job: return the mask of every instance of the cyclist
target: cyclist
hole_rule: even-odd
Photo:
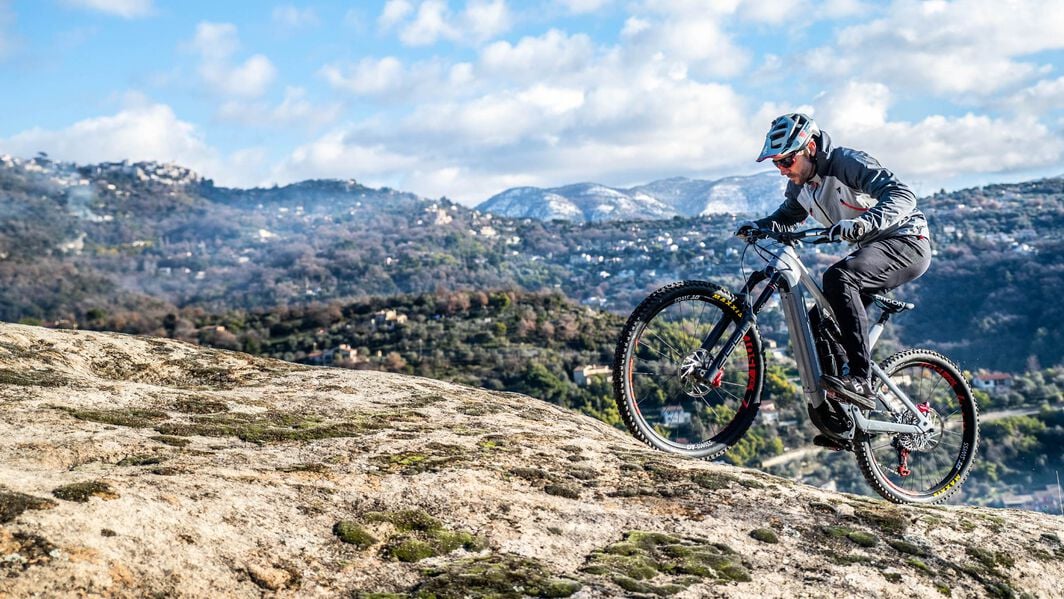
[[[918,209],[913,192],[868,154],[854,149],[833,146],[829,136],[806,114],[790,113],[778,117],[772,122],[757,162],[769,159],[789,181],[782,204],[770,216],[741,224],[735,235],[744,236],[753,228],[793,229],[809,216],[831,230],[831,235],[852,243],[857,249],[829,268],[823,275],[823,291],[837,319],[849,364],[840,377],[824,374],[823,381],[836,398],[870,410],[876,407],[870,381],[867,304],[860,294],[889,291],[922,275],[930,266],[931,250],[926,219]]]

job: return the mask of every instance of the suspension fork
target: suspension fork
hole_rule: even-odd
[[[706,380],[717,381],[721,378],[724,363],[741,340],[755,320],[756,316],[778,288],[779,283],[782,276],[770,267],[762,271],[755,272],[743,287],[743,292],[747,293],[763,280],[768,279],[768,283],[751,306],[740,304],[744,309],[734,331],[727,337],[722,348],[706,371]],[[703,341],[701,348],[707,352],[713,348],[723,335],[725,331],[734,320],[729,318],[722,318],[714,327]]]

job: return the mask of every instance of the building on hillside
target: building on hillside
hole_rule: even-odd
[[[407,322],[408,318],[405,314],[399,313],[395,310],[389,309],[387,310],[381,310],[375,313],[374,312],[373,323],[376,325],[380,325],[389,323],[398,324],[403,324]]]
[[[1062,490],[1055,484],[1049,484],[1040,489],[1033,489],[1025,493],[1016,493],[1011,491],[1001,496],[1000,503],[1002,507],[1035,511],[1053,514],[1062,514],[1061,500]]]
[[[589,385],[592,378],[598,376],[602,376],[609,377],[612,373],[612,369],[606,366],[592,365],[587,365],[573,370],[573,380],[578,385],[584,386]]]
[[[779,422],[779,413],[773,401],[769,400],[762,401],[758,412],[760,419],[763,424],[773,424]]]
[[[1005,391],[1012,387],[1013,379],[1011,374],[1000,372],[993,372],[980,369],[972,379],[972,385],[977,389],[991,393],[997,393]]]
[[[360,357],[357,350],[346,344],[341,344],[337,347],[323,350],[316,350],[307,354],[307,362],[311,364],[328,366],[342,363],[355,364],[367,361],[365,357]]]
[[[690,413],[678,405],[664,406],[661,411],[661,415],[664,426],[673,428],[690,424],[692,418]]]

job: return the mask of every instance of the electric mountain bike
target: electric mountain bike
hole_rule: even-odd
[[[844,357],[830,305],[796,252],[803,241],[836,242],[827,229],[781,232],[753,230],[745,239],[765,266],[751,274],[738,294],[706,281],[681,281],[659,288],[638,305],[623,329],[614,357],[613,380],[615,399],[624,422],[635,437],[657,449],[697,459],[715,459],[740,440],[753,423],[761,404],[765,373],[765,353],[756,317],[777,293],[811,423],[822,433],[817,440],[832,448],[853,451],[865,480],[883,497],[897,503],[939,503],[955,492],[967,477],[975,458],[979,435],[977,407],[969,385],[960,370],[945,356],[926,349],[907,349],[871,366],[876,407],[869,411],[840,401],[820,382],[823,374],[842,375]],[[891,318],[916,306],[877,294],[864,297],[881,311],[869,331],[869,344],[874,346]]]

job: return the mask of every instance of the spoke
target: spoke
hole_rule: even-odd
[[[934,395],[938,388],[940,384],[944,383],[945,379],[940,375],[932,369],[932,371],[937,377],[935,384],[932,388],[930,397]]]
[[[651,332],[651,335],[659,341],[663,345],[671,350],[675,354],[675,358],[679,359],[683,357],[683,353],[673,347],[670,343],[655,332]],[[658,352],[659,355],[665,355],[661,352]]]
[[[721,394],[726,396],[740,403],[741,403],[741,398],[731,393],[721,390]],[[702,397],[703,401],[707,406],[712,407],[705,398],[706,397]]]

